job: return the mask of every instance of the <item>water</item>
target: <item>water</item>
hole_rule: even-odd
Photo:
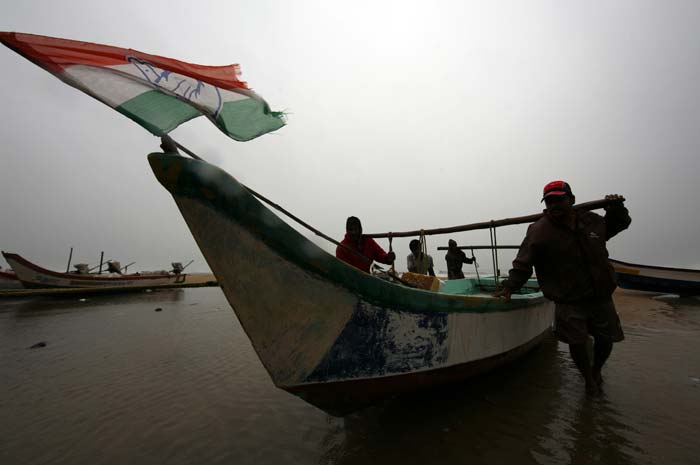
[[[333,418],[273,386],[219,288],[201,288],[115,296],[0,301],[0,464],[331,464],[388,463],[523,464],[599,463],[610,464],[700,464],[700,301],[692,299],[627,299],[621,307],[627,340],[617,345],[605,372],[605,393],[601,398],[589,400],[565,347],[551,338],[523,360],[476,381],[397,398],[344,418]],[[28,349],[42,340],[47,347]]]

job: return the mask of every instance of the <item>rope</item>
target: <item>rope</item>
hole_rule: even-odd
[[[494,272],[494,276],[495,288],[498,289],[497,264],[497,255],[495,243],[496,242],[495,231],[496,228],[493,226],[489,227],[490,238],[492,249],[491,248],[492,256],[492,263]],[[493,224],[493,221],[490,222]]]
[[[498,253],[497,234],[497,230],[495,226],[493,229],[494,245],[495,267],[495,273],[497,278],[500,277],[500,268],[498,260]]]
[[[389,253],[392,253],[393,251],[392,245],[393,237],[390,231],[388,238],[389,242]],[[395,260],[391,262],[390,273],[392,275],[396,275],[395,266]]]
[[[358,251],[343,244],[333,239],[292,214],[279,205],[266,198],[249,187],[241,183],[242,186],[258,199],[284,214],[294,221],[311,231],[318,236],[323,238],[341,248],[365,259],[369,258]],[[206,161],[173,139],[166,135],[161,137],[161,148],[165,151],[173,153],[178,153],[177,148],[181,149],[193,158],[200,161]]]
[[[421,229],[419,237],[420,247],[420,256],[416,263],[416,268],[419,273],[424,274],[428,274],[429,264],[429,260],[427,250],[427,241],[425,233],[423,229]]]
[[[474,264],[477,277],[477,281],[479,286],[481,286],[480,275],[479,276],[478,264],[475,258],[474,251],[473,247],[471,250],[472,260],[473,258],[473,264]]]

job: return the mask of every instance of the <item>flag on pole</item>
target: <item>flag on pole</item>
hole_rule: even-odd
[[[285,125],[282,113],[271,111],[267,103],[239,80],[240,70],[238,65],[218,66],[204,66],[112,46],[13,32],[0,32],[0,42],[70,85],[88,94],[130,118],[158,137],[164,135],[190,119],[204,115],[234,140],[246,141],[280,128]]]

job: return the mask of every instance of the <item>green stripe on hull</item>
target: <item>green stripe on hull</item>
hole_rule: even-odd
[[[153,90],[142,94],[130,100],[115,108],[118,111],[139,124],[155,135],[161,136],[176,128],[178,125],[203,114],[192,106],[174,97],[165,94],[159,91]]]
[[[496,298],[476,298],[442,294],[409,288],[378,279],[339,260],[318,247],[288,225],[269,210],[232,177],[222,170],[212,165],[178,156],[152,152],[148,158],[155,175],[164,187],[174,194],[194,199],[237,222],[259,238],[280,255],[300,268],[316,274],[329,281],[341,286],[372,304],[382,307],[414,312],[480,313],[494,311],[513,311],[542,303],[543,297],[532,295],[515,296],[511,304]]]

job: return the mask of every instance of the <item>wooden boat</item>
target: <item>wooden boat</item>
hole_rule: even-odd
[[[530,290],[514,296],[510,303],[494,298],[470,279],[449,281],[439,293],[410,288],[371,276],[337,259],[308,240],[280,219],[253,196],[250,191],[221,169],[206,163],[171,154],[153,153],[148,159],[158,180],[169,190],[259,357],[275,384],[333,415],[343,415],[394,393],[429,387],[465,378],[499,366],[527,352],[545,336],[553,321],[553,306],[538,292]]]
[[[164,272],[137,273],[122,275],[114,273],[110,274],[55,272],[41,267],[29,261],[17,254],[1,252],[25,288],[87,288],[106,287],[129,288],[140,288],[172,284],[186,283],[187,275]]]
[[[16,275],[13,271],[8,269],[4,270],[0,269],[0,290],[9,289],[19,289],[23,288],[22,283],[18,279]]]
[[[677,294],[684,296],[700,295],[700,270],[687,269],[633,264],[610,259],[616,274],[618,285],[622,288],[661,293]]]

